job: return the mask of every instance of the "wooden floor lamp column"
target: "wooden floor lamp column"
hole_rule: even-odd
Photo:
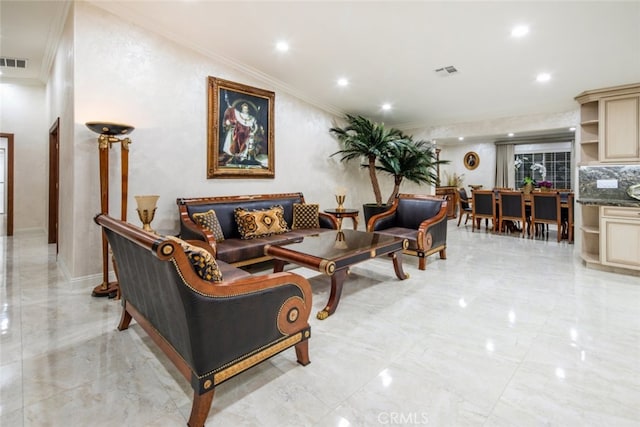
[[[114,143],[121,144],[121,220],[126,221],[128,183],[128,154],[131,141],[128,137],[120,140],[117,136],[126,135],[133,131],[134,127],[128,125],[105,122],[87,122],[86,125],[89,129],[99,134],[98,143],[99,152],[100,186],[101,213],[105,214],[109,214],[109,150]],[[112,298],[118,295],[118,282],[109,282],[109,255],[108,242],[103,231],[102,236],[102,257],[103,279],[102,283],[94,288],[92,292],[92,296],[99,297],[103,297],[107,296]]]

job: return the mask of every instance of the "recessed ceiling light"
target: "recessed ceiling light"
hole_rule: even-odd
[[[337,81],[337,83],[338,85],[343,87],[348,86],[349,82],[347,78],[339,78]]]
[[[289,50],[289,45],[287,42],[283,41],[279,41],[276,45],[276,48],[278,51],[285,52]]]
[[[391,109],[391,104],[387,103],[383,103],[385,104],[382,104],[381,108],[383,109],[381,110],[387,111]]]
[[[540,73],[536,78],[537,81],[540,82],[546,82],[550,80],[551,79],[551,75],[548,73]]]
[[[576,129],[575,127],[570,127],[569,130],[570,131],[574,132]]]
[[[464,139],[464,137],[460,136],[462,137],[458,137],[459,142],[460,141],[463,141]]]
[[[510,132],[512,133],[508,133],[509,138],[510,137],[513,137],[514,135],[514,133]]]
[[[519,38],[525,36],[529,31],[529,27],[525,25],[519,25],[515,27],[514,27],[511,32],[511,36]]]

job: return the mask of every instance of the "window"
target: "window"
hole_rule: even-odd
[[[517,188],[522,186],[522,182],[527,175],[539,182],[544,179],[551,182],[554,188],[568,189],[572,188],[571,157],[571,151],[559,151],[557,152],[541,152],[521,153],[515,154],[514,160],[515,166],[515,180]],[[543,178],[542,172],[546,170],[546,174]],[[543,167],[534,167],[534,165],[542,165]]]

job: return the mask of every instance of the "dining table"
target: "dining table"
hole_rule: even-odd
[[[559,191],[562,216],[569,218],[569,215],[573,215],[573,210],[569,208],[569,196],[572,192]],[[499,232],[499,224],[501,223],[499,214],[500,210],[500,199],[499,194],[500,190],[494,190],[496,209],[496,220],[493,226],[493,232]],[[531,198],[531,193],[525,193],[524,197],[527,220],[531,217],[531,207],[532,203]],[[511,232],[516,231],[521,231],[513,221],[509,221],[509,225],[507,226]],[[572,224],[573,222],[572,217],[568,220]],[[531,231],[529,226],[528,235],[530,235]],[[563,235],[564,238],[569,236]],[[533,190],[538,191],[543,192],[540,190]],[[514,191],[513,189],[508,191]],[[553,193],[553,190],[549,191]]]

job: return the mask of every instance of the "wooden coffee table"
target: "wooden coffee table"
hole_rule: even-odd
[[[282,272],[286,263],[292,263],[321,272],[331,277],[331,293],[327,304],[324,309],[317,313],[317,318],[322,320],[334,313],[339,303],[345,278],[349,267],[361,262],[383,255],[387,255],[392,258],[396,276],[401,280],[408,278],[408,274],[404,273],[402,266],[402,250],[408,248],[408,240],[400,238],[376,233],[363,232],[352,230],[333,230],[314,235],[306,236],[299,242],[280,246],[274,245],[266,245],[264,251],[266,255],[271,256],[274,260],[274,272]]]

